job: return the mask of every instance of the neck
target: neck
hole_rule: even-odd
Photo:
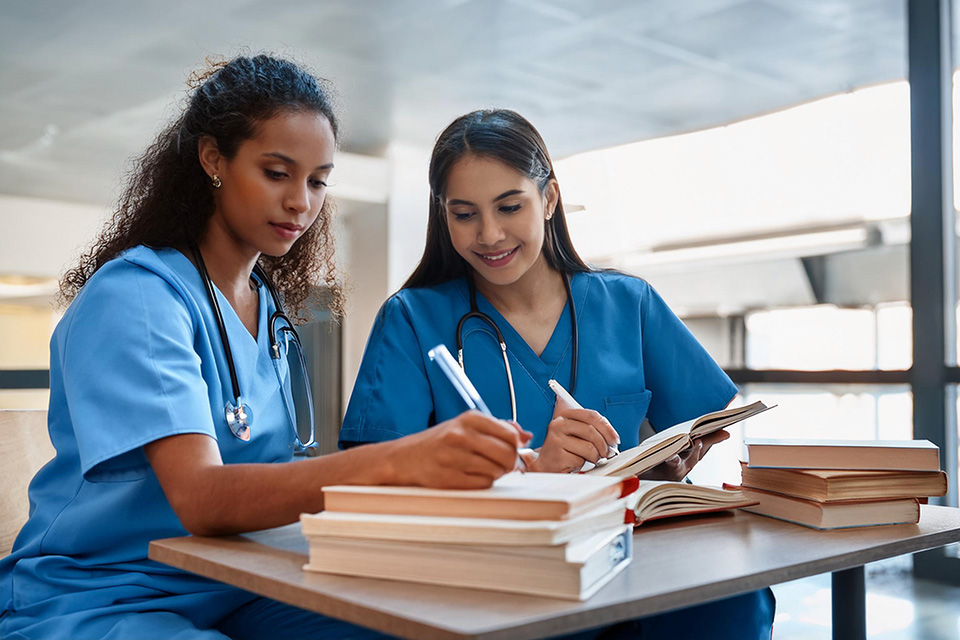
[[[234,300],[241,299],[251,291],[251,274],[259,256],[259,252],[244,250],[243,246],[232,238],[216,221],[214,216],[203,239],[199,244],[207,271],[212,281],[228,299]]]
[[[562,274],[548,265],[542,253],[538,259],[525,274],[515,282],[505,285],[496,285],[483,278],[473,274],[477,290],[502,314],[521,313],[548,308],[559,298],[566,299],[566,291]]]

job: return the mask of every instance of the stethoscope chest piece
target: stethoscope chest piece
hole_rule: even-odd
[[[237,438],[244,441],[249,441],[251,436],[250,426],[253,420],[253,413],[241,400],[236,407],[230,402],[227,402],[225,409],[225,416],[227,424],[232,434]]]

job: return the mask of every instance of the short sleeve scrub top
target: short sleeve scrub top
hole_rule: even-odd
[[[611,271],[578,272],[571,276],[571,292],[576,310],[578,330],[577,384],[573,395],[581,405],[603,414],[620,434],[622,450],[638,444],[644,418],[658,431],[728,405],[738,389],[650,285],[641,279]],[[340,435],[341,447],[396,438],[417,432],[458,415],[467,408],[439,368],[425,354],[440,343],[455,354],[457,323],[470,309],[468,284],[464,277],[431,287],[403,289],[388,299],[379,312],[368,341]],[[551,378],[570,388],[573,334],[569,305],[565,308],[543,353],[537,355],[496,309],[478,292],[477,307],[494,321],[504,336],[516,391],[518,423],[534,434],[530,447],[541,447],[554,411],[555,395],[547,384]],[[696,608],[644,619],[644,637],[675,636],[680,622],[689,630],[690,618],[704,618],[706,637],[718,638],[723,625],[716,615],[736,614],[734,638],[769,637],[773,608],[772,592],[766,590],[738,597],[722,606],[704,605],[718,611]],[[495,416],[511,419],[509,388],[497,335],[481,320],[469,319],[462,328],[465,371]],[[703,611],[705,616],[690,616],[693,611]]]
[[[292,460],[292,432],[279,394],[280,388],[268,351],[267,319],[274,309],[267,288],[257,281],[260,301],[257,338],[253,337],[218,291],[244,400],[256,412],[249,442],[233,437],[226,424],[222,409],[232,397],[229,373],[217,326],[201,278],[192,263],[177,250],[136,247],[106,264],[86,283],[58,325],[51,341],[49,432],[57,455],[36,475],[30,487],[30,517],[16,541],[12,554],[0,562],[0,637],[104,637],[119,614],[161,610],[185,616],[204,629],[255,596],[146,559],[149,540],[187,534],[167,501],[142,449],[145,444],[174,434],[197,433],[216,438],[224,463],[279,462]],[[242,487],[235,498],[242,501]]]

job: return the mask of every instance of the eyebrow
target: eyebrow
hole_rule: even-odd
[[[513,189],[505,192],[494,198],[491,202],[497,202],[514,195],[523,194],[523,191],[518,189]],[[448,202],[448,205],[474,205],[476,204],[468,200],[454,199]]]
[[[297,166],[300,164],[290,157],[278,152],[268,152],[261,155],[265,157],[271,157],[279,159],[286,163]],[[314,170],[325,170],[334,168],[334,164],[332,163],[317,166]]]

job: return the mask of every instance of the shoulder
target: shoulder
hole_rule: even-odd
[[[158,249],[139,246],[123,252],[102,266],[84,285],[65,313],[62,325],[64,331],[75,325],[83,325],[91,322],[104,327],[140,316],[172,318],[176,316],[193,325],[199,316],[194,291],[185,265],[192,266],[186,258],[172,249]]]
[[[596,296],[600,295],[613,296],[618,300],[625,301],[631,298],[640,300],[646,297],[653,288],[640,277],[613,270],[598,270],[596,271],[581,272],[574,275],[574,280],[581,279],[588,284],[588,295]]]
[[[389,315],[401,312],[405,314],[435,313],[441,313],[445,310],[459,309],[465,305],[469,306],[469,299],[465,280],[461,278],[429,287],[401,289],[386,300],[381,309],[381,315]]]

